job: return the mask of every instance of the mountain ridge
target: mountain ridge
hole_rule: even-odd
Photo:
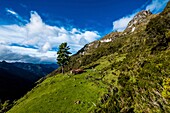
[[[108,39],[103,42],[99,40],[86,45],[85,47],[76,54],[71,57],[70,64],[65,68],[68,73],[62,74],[60,72],[60,68],[49,75],[43,82],[39,84],[22,98],[18,100],[12,109],[7,112],[10,113],[45,113],[50,112],[75,112],[79,113],[82,112],[115,113],[119,112],[128,113],[148,112],[151,113],[168,113],[170,109],[169,105],[170,101],[169,82],[170,84],[170,69],[169,65],[170,55],[170,17],[169,13],[170,9],[170,3],[169,1],[163,12],[157,15],[148,15],[149,21],[139,24],[133,32],[122,32],[110,33],[101,40]],[[72,68],[83,68],[86,72],[76,75],[70,74],[69,71]],[[111,37],[115,41],[109,41]]]
[[[2,102],[6,100],[12,100],[20,98],[23,95],[28,91],[35,86],[35,82],[39,79],[45,76],[57,68],[57,64],[55,69],[54,67],[55,66],[38,64],[24,63],[19,63],[17,62],[13,63],[9,63],[5,61],[1,61],[3,62],[0,62],[0,87],[1,85],[0,92],[0,99]]]

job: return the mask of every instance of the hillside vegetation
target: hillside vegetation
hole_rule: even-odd
[[[73,68],[81,68],[87,71],[81,74],[73,75],[68,72],[63,75],[59,73],[60,69],[57,70],[50,74],[46,80],[39,84],[22,98],[16,102],[12,109],[7,112],[10,113],[58,113],[62,112],[77,113],[98,112],[103,113],[120,113],[118,112],[127,113],[139,112],[150,113],[168,113],[170,110],[170,41],[170,1],[163,12],[158,15],[148,15],[149,23],[142,23],[136,26],[136,30],[133,32],[112,33],[103,38],[105,39],[114,37],[112,41],[102,43],[98,41],[93,42],[89,50],[87,45],[75,55],[71,57],[71,61],[66,70]]]

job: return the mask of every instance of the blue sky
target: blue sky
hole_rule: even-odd
[[[147,1],[149,0],[126,0],[122,1],[118,0],[1,0],[1,17],[5,20],[1,23],[8,24],[15,24],[17,20],[11,16],[9,20],[9,15],[4,13],[6,13],[4,9],[7,9],[12,10],[16,12],[22,17],[20,20],[24,19],[29,20],[30,16],[30,11],[35,11],[40,15],[44,22],[50,25],[62,26],[67,27],[67,29],[74,27],[82,29],[95,30],[99,32],[103,35],[111,31],[112,31],[112,22],[126,15],[131,13],[136,9],[137,9],[150,2]]]
[[[169,0],[111,0],[0,0],[0,60],[6,60],[10,62],[20,62],[43,63],[49,63],[56,62],[56,53],[58,45],[64,42],[68,42],[71,48],[71,52],[75,53],[86,44],[95,40],[99,39],[106,34],[112,31],[123,31],[126,27],[128,23],[133,17],[136,13],[142,10],[150,10],[154,13],[158,13],[162,11]]]

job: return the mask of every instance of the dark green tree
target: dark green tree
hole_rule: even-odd
[[[64,66],[68,64],[69,62],[70,56],[68,56],[72,53],[68,51],[70,49],[69,46],[68,47],[66,41],[64,44],[63,42],[60,46],[59,44],[59,49],[57,53],[58,57],[57,55],[57,62],[59,65],[59,67],[60,65],[62,69],[62,73],[64,73]]]

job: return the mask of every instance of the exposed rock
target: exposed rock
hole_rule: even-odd
[[[74,104],[80,104],[82,102],[79,100],[74,102],[76,103]]]
[[[99,47],[100,43],[99,41],[95,41],[93,42],[92,42],[88,44],[86,44],[83,48],[79,50],[76,54],[80,54],[83,55],[87,54],[89,50],[94,49]]]
[[[104,39],[99,41],[103,43],[104,42],[111,42],[113,40],[111,39]]]
[[[93,50],[103,45],[101,44],[104,43],[112,42],[117,38],[123,36],[124,34],[120,32],[113,32],[107,35],[101,39],[97,41],[95,41],[85,45],[85,46],[76,53],[77,56],[77,54],[82,55],[86,55],[93,52]]]
[[[95,41],[85,45],[82,49],[77,52],[77,54],[84,55],[89,54],[87,53],[91,53],[91,51],[97,48],[103,44],[101,43],[105,43],[112,42],[117,38],[125,35],[128,33],[136,31],[138,28],[137,26],[142,23],[148,23],[150,19],[148,19],[148,15],[149,17],[152,13],[150,11],[146,11],[144,10],[135,15],[134,17],[129,23],[126,29],[125,28],[125,32],[113,32],[107,35],[98,41]]]
[[[135,28],[136,27],[133,27],[131,32],[134,32]]]
[[[125,31],[130,32],[130,31],[133,32],[135,31],[136,26],[142,23],[146,22],[147,24],[148,20],[147,17],[151,15],[152,13],[148,10],[149,11],[144,10],[140,12],[135,15],[133,19],[129,22],[127,28],[126,27]]]
[[[121,32],[113,32],[109,34],[104,37],[100,40],[101,43],[105,42],[105,43],[109,42],[113,42],[116,38],[123,36],[123,33]]]

